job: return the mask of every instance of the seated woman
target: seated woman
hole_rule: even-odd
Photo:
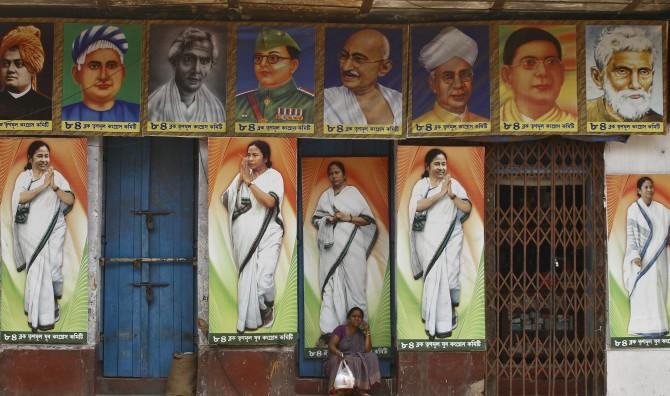
[[[363,319],[363,310],[358,307],[352,307],[347,314],[347,324],[336,327],[332,333],[328,344],[330,355],[325,365],[325,370],[329,378],[329,389],[332,394],[338,392],[332,387],[339,367],[339,362],[344,359],[355,376],[355,389],[359,395],[368,395],[367,391],[374,385],[380,382],[381,378],[377,356],[372,350],[372,344],[369,326]]]

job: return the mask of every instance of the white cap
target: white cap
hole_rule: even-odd
[[[445,28],[428,43],[422,47],[419,56],[419,62],[429,71],[431,71],[440,65],[448,61],[454,57],[460,57],[472,66],[477,58],[478,50],[477,43],[470,37],[451,25],[450,26]]]

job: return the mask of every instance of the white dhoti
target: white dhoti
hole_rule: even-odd
[[[347,88],[343,86],[341,86],[324,89],[324,124],[361,125],[367,125],[368,122],[361,108],[355,95]],[[388,103],[393,115],[393,121],[392,125],[396,126],[402,124],[402,93],[393,89],[377,84],[378,87],[384,99]]]
[[[640,198],[628,208],[627,217],[627,232],[626,247],[623,266],[623,278],[625,287],[629,294],[631,314],[627,333],[650,337],[658,337],[668,333],[668,320],[666,306],[668,287],[668,242],[670,227],[670,210],[663,205],[653,200],[648,207]],[[641,259],[641,267],[632,263],[634,259]]]
[[[452,306],[460,303],[460,260],[463,238],[462,223],[468,216],[460,211],[449,197],[445,196],[425,211],[425,225],[421,231],[410,230],[410,244],[411,264],[414,277],[418,279],[423,276],[424,282],[421,311],[427,334],[431,336],[446,336],[453,330]],[[433,196],[441,191],[441,184],[431,189],[429,178],[424,178],[415,183],[409,205],[410,225],[414,222],[418,200]],[[451,178],[452,192],[458,197],[464,200],[469,198],[460,183]]]
[[[346,186],[336,195],[331,187],[323,193],[318,202],[312,221],[319,231],[319,269],[321,292],[320,328],[322,333],[331,333],[337,326],[346,323],[348,309],[359,306],[367,317],[367,296],[366,292],[367,274],[367,260],[377,238],[377,227],[371,210],[366,200],[355,186]],[[359,226],[349,222],[338,222],[332,225],[325,221],[325,216],[334,216],[336,211],[364,218],[370,222],[367,226]]]
[[[275,205],[271,208],[267,208],[257,201],[244,183],[239,183],[239,173],[222,196],[223,204],[227,207],[229,214],[230,233],[232,238],[233,256],[238,272],[238,311],[237,330],[241,332],[247,329],[253,330],[263,325],[262,312],[273,307],[275,296],[275,284],[274,279],[283,237],[283,225],[280,210],[284,194],[284,186],[281,174],[271,167],[254,180],[254,186],[275,197]]]

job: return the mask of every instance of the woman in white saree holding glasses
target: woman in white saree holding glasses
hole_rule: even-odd
[[[24,309],[28,318],[28,323],[33,331],[53,329],[60,316],[60,308],[58,302],[63,293],[63,251],[65,240],[66,227],[65,216],[72,208],[75,198],[66,179],[51,166],[50,149],[46,142],[38,140],[30,144],[27,151],[27,164],[16,180],[12,196],[12,208],[14,231],[14,256],[17,272],[27,271],[24,295]]]
[[[373,213],[364,197],[356,187],[347,184],[345,167],[341,161],[332,161],[327,168],[331,187],[324,191],[320,197],[311,223],[317,228],[317,241],[319,253],[319,274],[322,300],[320,314],[320,329],[322,334],[329,335],[336,327],[346,323],[348,310],[358,306],[367,316],[367,261],[377,238],[378,232]]]

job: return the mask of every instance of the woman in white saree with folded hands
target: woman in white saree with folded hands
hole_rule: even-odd
[[[456,309],[460,301],[460,258],[463,240],[462,224],[468,217],[472,207],[467,195],[461,184],[447,173],[447,155],[441,150],[435,148],[428,151],[424,160],[425,171],[420,179],[414,186],[409,204],[410,240],[411,267],[415,279],[424,278],[421,312],[426,334],[430,337],[448,337],[457,324]]]
[[[23,172],[18,175],[12,196],[12,208],[14,231],[13,240],[15,264],[18,272],[26,270],[27,274],[24,295],[24,309],[28,318],[28,323],[33,331],[52,329],[61,316],[58,301],[63,295],[63,251],[66,229],[65,215],[71,210],[75,198],[66,179],[57,171],[52,168],[50,158],[50,147],[44,142],[39,140],[30,144],[27,154],[28,160]]]
[[[345,166],[339,161],[332,161],[327,168],[331,187],[322,193],[311,221],[318,231],[319,271],[322,300],[320,314],[320,327],[322,334],[329,334],[338,326],[346,322],[348,311],[354,307],[358,307],[367,314],[367,296],[366,292],[367,272],[367,259],[371,252],[377,237],[378,232],[374,217],[368,203],[357,188],[347,184]]]
[[[258,139],[247,146],[247,156],[241,160],[238,174],[222,195],[222,202],[228,211],[230,233],[232,240],[233,258],[238,271],[238,311],[237,330],[240,334],[246,330],[254,330],[260,327],[269,327],[273,323],[275,292],[275,272],[279,257],[283,235],[283,223],[280,211],[284,195],[284,185],[282,175],[272,167],[270,146],[264,141]]]
[[[625,287],[629,294],[630,304],[630,319],[628,327],[628,333],[647,337],[659,337],[668,334],[668,320],[666,304],[668,289],[668,245],[670,237],[670,210],[662,204],[652,200],[654,192],[653,180],[648,177],[641,177],[637,183],[637,194],[639,198],[629,206],[627,213],[627,229],[626,246],[623,267],[623,278]]]

